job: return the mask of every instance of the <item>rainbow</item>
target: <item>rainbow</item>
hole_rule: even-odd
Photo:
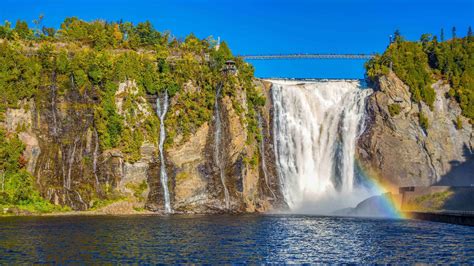
[[[380,200],[376,201],[376,207],[378,212],[382,214],[382,216],[397,219],[405,219],[409,218],[401,209],[401,197],[398,193],[398,187],[391,185],[382,183],[383,178],[377,173],[366,171],[361,165],[361,164],[357,158],[355,161],[360,174],[364,177],[364,181],[373,193],[380,196]]]

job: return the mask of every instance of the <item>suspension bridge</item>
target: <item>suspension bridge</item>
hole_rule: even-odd
[[[241,57],[246,60],[270,60],[293,59],[348,59],[363,60],[367,60],[373,58],[376,54],[345,54],[323,53],[314,53],[312,54],[306,53],[304,54],[280,54],[258,55],[241,55]]]

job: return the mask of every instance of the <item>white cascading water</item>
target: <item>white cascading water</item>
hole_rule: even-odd
[[[357,138],[361,131],[366,97],[371,94],[373,90],[360,88],[360,82],[356,80],[306,81],[270,80],[273,84],[272,95],[274,111],[274,142],[277,170],[285,200],[293,212],[326,214],[342,208],[352,207],[370,195],[370,191],[357,183],[355,176],[355,166],[354,155]]]
[[[170,198],[168,186],[168,178],[166,170],[166,166],[164,152],[164,144],[166,136],[165,123],[165,117],[168,110],[168,94],[165,90],[163,98],[163,103],[160,102],[160,97],[157,97],[156,103],[157,111],[156,111],[160,121],[160,131],[159,148],[161,165],[160,168],[160,176],[161,182],[163,189],[164,200],[165,206],[165,213],[171,213],[172,211],[170,202]]]
[[[265,135],[263,131],[263,124],[261,116],[259,112],[258,117],[258,126],[260,134],[262,138],[260,141],[260,146],[259,146],[261,158],[261,165],[264,178],[264,179],[266,186],[271,193],[273,197],[273,199],[276,199],[276,196],[272,189],[271,189],[268,178],[268,173],[266,164],[265,147],[265,141],[264,137]]]
[[[93,162],[93,171],[96,183],[96,188],[99,193],[100,188],[99,177],[98,179],[97,168],[97,159],[99,155],[99,139],[98,134],[96,129],[94,129],[94,138],[95,142],[94,143]]]
[[[222,164],[223,161],[221,157],[221,138],[222,132],[221,117],[219,109],[219,100],[222,87],[221,83],[217,88],[215,98],[215,104],[214,108],[215,114],[214,113],[215,125],[215,130],[214,137],[215,135],[214,158],[214,163],[218,166],[220,173],[220,177],[224,192],[226,209],[230,209],[230,198],[228,190],[225,181],[224,167]]]

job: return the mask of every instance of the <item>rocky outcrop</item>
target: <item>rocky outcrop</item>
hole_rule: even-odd
[[[353,208],[347,208],[335,211],[333,214],[339,216],[344,216],[367,217],[387,217],[396,218],[400,216],[398,210],[400,206],[398,203],[400,200],[398,195],[394,195],[390,192],[370,197],[364,200],[358,204]]]
[[[436,99],[432,109],[423,103],[412,103],[409,88],[392,72],[385,76],[380,77],[375,93],[369,97],[367,104],[366,129],[359,139],[356,153],[362,169],[371,176],[375,177],[387,186],[392,186],[395,192],[399,186],[426,186],[435,184],[466,185],[465,182],[474,182],[472,162],[473,146],[473,132],[469,120],[461,116],[461,109],[457,103],[446,96],[450,86],[440,81],[432,85],[436,93]],[[420,125],[419,118],[420,111],[428,118],[429,126],[425,129]],[[400,113],[388,111],[391,105],[400,107]],[[456,122],[459,116],[462,122],[462,128],[456,128]],[[452,176],[453,171],[457,171],[456,177]]]

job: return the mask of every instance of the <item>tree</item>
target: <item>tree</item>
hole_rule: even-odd
[[[50,27],[43,26],[42,31],[43,35],[50,37],[54,38],[53,37],[55,36],[56,30],[54,28]]]
[[[147,21],[143,23],[138,23],[134,30],[135,33],[138,38],[138,45],[145,45],[145,46],[157,44],[159,43],[160,35],[160,33],[154,29],[154,28],[150,21]]]
[[[445,39],[444,33],[444,29],[442,27],[441,29],[440,36],[440,40],[442,43]]]
[[[228,60],[232,59],[233,57],[232,53],[227,44],[224,40],[220,45],[218,50],[213,53],[213,57],[219,67],[224,64],[225,61]]]
[[[403,39],[399,30],[400,29],[396,29],[394,33],[394,42],[398,42],[396,43],[403,41]]]
[[[89,24],[81,20],[80,20],[76,17],[69,17],[64,20],[60,27],[60,29],[58,32],[61,38],[63,38],[70,41],[83,41],[87,40],[88,36],[88,29]]]
[[[44,16],[43,14],[40,14],[38,18],[38,19],[33,20],[33,22],[35,25],[35,29],[34,29],[36,37],[40,37],[42,33],[42,30],[41,32],[40,27],[42,23]]]
[[[432,34],[424,33],[426,34],[422,34],[420,38],[420,40],[424,46],[425,45],[429,42],[430,42],[431,38],[432,38]]]
[[[113,27],[113,34],[114,38],[117,43],[121,42],[123,38],[123,35],[119,28],[119,25],[118,24],[114,24]]]
[[[453,26],[452,29],[452,38],[455,39],[456,39],[456,27]]]
[[[474,35],[473,34],[471,26],[469,26],[468,29],[467,37],[470,38]]]
[[[20,38],[25,39],[29,39],[31,36],[32,35],[27,23],[25,21],[17,20],[14,31],[17,33]]]
[[[92,45],[93,47],[99,50],[104,48],[108,46],[111,42],[112,36],[106,30],[106,23],[103,21],[97,20],[93,22],[86,24],[86,33],[87,31],[86,41],[93,44]]]
[[[185,39],[183,46],[186,50],[191,51],[197,53],[201,53],[202,49],[203,48],[199,39],[192,33],[190,33]]]
[[[11,30],[11,26],[10,22],[6,21],[5,21],[4,25],[0,25],[0,38],[9,38],[10,36]]]

